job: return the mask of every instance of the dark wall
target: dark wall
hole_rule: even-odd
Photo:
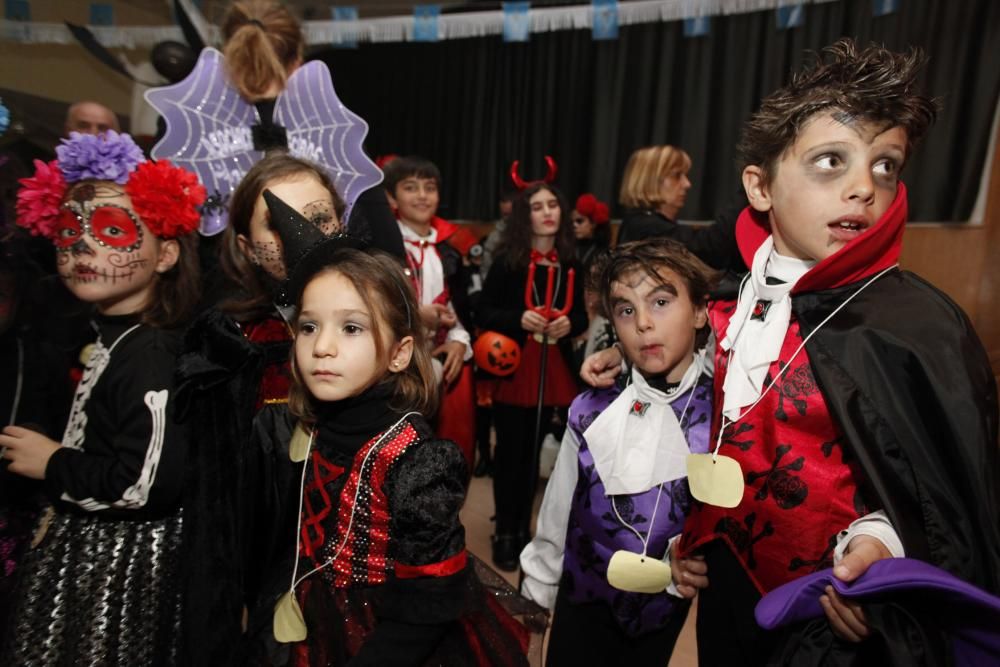
[[[443,173],[442,215],[457,218],[493,218],[510,163],[520,158],[525,178],[539,178],[544,172],[543,154],[553,154],[561,167],[557,182],[571,197],[588,190],[613,203],[626,159],[636,147],[667,142],[683,147],[693,156],[692,189],[681,218],[706,220],[732,199],[739,186],[734,147],[743,121],[756,107],[761,97],[784,82],[809,49],[818,49],[842,36],[854,36],[862,45],[874,40],[895,49],[918,46],[931,57],[925,76],[928,91],[943,100],[939,121],[903,175],[910,188],[912,220],[961,220],[967,218],[975,200],[1000,83],[1000,4],[992,0],[902,0],[899,13],[873,19],[870,0],[841,0],[806,6],[804,27],[777,31],[773,11],[712,18],[710,37],[683,38],[681,21],[621,27],[618,41],[594,42],[588,29],[531,35],[530,43],[506,44],[498,37],[423,43],[366,44],[355,50],[325,50],[316,55],[328,63],[340,98],[370,123],[370,153],[420,154],[437,162]]]

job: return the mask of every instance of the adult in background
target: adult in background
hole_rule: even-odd
[[[691,166],[691,157],[680,148],[668,145],[646,147],[636,150],[629,158],[620,188],[619,201],[625,210],[617,241],[619,244],[656,236],[670,236],[682,242],[694,231],[677,226],[677,215],[684,205],[691,182],[688,177]]]
[[[99,135],[109,130],[120,131],[120,125],[117,115],[109,108],[95,101],[81,101],[73,104],[68,108],[64,128],[64,136],[68,138],[71,132],[78,132],[84,134]]]

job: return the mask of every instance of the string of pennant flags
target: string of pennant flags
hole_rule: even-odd
[[[529,1],[502,2],[502,10],[444,14],[440,4],[417,4],[412,15],[361,19],[355,6],[332,6],[330,20],[304,21],[303,28],[308,44],[351,48],[361,43],[400,42],[425,42],[501,35],[506,42],[527,42],[532,34],[563,30],[591,30],[594,40],[616,40],[620,26],[669,21],[684,21],[683,33],[687,38],[710,35],[712,17],[761,11],[774,11],[776,30],[797,28],[805,23],[805,5],[833,2],[838,0],[637,0],[631,3],[612,0],[592,0],[589,4],[533,8]],[[91,2],[88,27],[101,44],[110,48],[148,47],[165,40],[184,40],[178,26],[124,26],[115,24],[112,4]],[[72,44],[76,41],[65,24],[31,21],[31,0],[4,0],[4,19],[0,24],[0,40],[24,43]],[[218,28],[209,24],[191,0],[181,0],[190,14],[199,18],[195,22],[206,43],[217,44],[221,42]],[[885,16],[898,11],[901,0],[872,0],[872,16]]]

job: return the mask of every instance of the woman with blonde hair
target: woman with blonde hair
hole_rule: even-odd
[[[691,166],[690,156],[680,148],[668,145],[641,147],[631,155],[625,169],[618,201],[626,208],[617,241],[621,243],[657,236],[675,236],[675,232],[679,229],[676,223],[677,214],[685,203],[687,192],[692,187],[688,176]]]

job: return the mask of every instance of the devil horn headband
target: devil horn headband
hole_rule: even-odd
[[[551,184],[555,180],[558,170],[555,160],[550,155],[545,155],[544,158],[547,165],[547,171],[545,176],[542,180],[530,181],[526,182],[519,176],[519,160],[515,160],[511,166],[510,173],[512,182],[519,191],[522,191],[529,187],[539,183]]]

